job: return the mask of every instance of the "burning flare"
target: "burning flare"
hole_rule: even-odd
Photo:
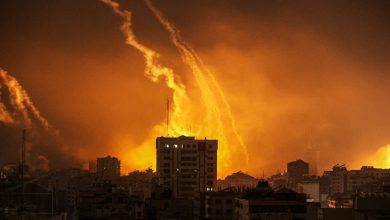
[[[119,10],[119,4],[111,0],[101,0],[106,4],[111,7],[115,14],[119,15],[123,19],[123,23],[121,29],[126,38],[126,43],[141,52],[145,59],[145,75],[149,78],[154,82],[158,81],[160,77],[164,77],[166,81],[166,85],[173,90],[173,107],[171,115],[171,124],[175,134],[181,132],[179,129],[183,127],[180,124],[179,118],[183,116],[184,113],[183,108],[184,104],[188,101],[188,98],[185,87],[177,78],[176,80],[173,70],[158,63],[159,54],[140,43],[137,40],[131,29],[131,12],[124,10]]]
[[[218,130],[222,136],[222,144],[220,150],[222,150],[221,159],[229,160],[229,149],[227,145],[231,146],[234,142],[231,140],[227,140],[223,130],[224,126],[222,120],[221,109],[220,111],[217,99],[219,98],[225,111],[224,112],[230,122],[230,127],[238,143],[241,148],[245,158],[246,166],[248,165],[249,160],[246,146],[241,136],[238,134],[234,118],[232,114],[230,106],[219,84],[212,73],[206,68],[203,61],[196,53],[190,45],[183,40],[177,28],[163,16],[163,14],[152,4],[151,0],[145,0],[146,4],[170,35],[170,40],[178,50],[184,63],[186,63],[191,69],[194,76],[201,91],[203,100],[206,104],[208,113],[208,120],[212,121],[217,119]],[[213,89],[216,90],[217,96],[214,92]],[[214,113],[214,117],[210,115]],[[209,84],[210,81],[212,85]]]
[[[218,162],[219,171],[223,173],[232,172],[232,160],[231,155],[235,154],[236,158],[243,154],[244,165],[240,160],[240,167],[245,169],[248,164],[248,158],[247,149],[240,135],[238,134],[230,107],[222,90],[212,73],[206,69],[203,62],[191,47],[185,42],[182,39],[174,25],[164,18],[162,14],[149,0],[145,0],[146,4],[166,30],[169,32],[171,41],[178,50],[182,60],[190,69],[201,94],[201,103],[205,108],[205,112],[196,112],[199,105],[196,103],[191,103],[185,87],[174,73],[173,70],[158,63],[159,54],[139,42],[132,31],[131,12],[120,9],[120,5],[116,2],[111,0],[101,0],[111,8],[115,14],[119,15],[123,21],[120,29],[126,38],[126,43],[141,52],[145,59],[145,75],[156,83],[160,77],[165,77],[166,85],[173,90],[173,108],[170,114],[170,127],[169,134],[174,136],[187,135],[186,127],[192,123],[197,125],[191,135],[215,138],[219,139]],[[154,152],[150,151],[150,146],[153,142],[143,143],[139,148],[141,152],[135,152],[135,154],[142,153],[145,160],[149,160],[154,164],[150,157]],[[160,125],[156,125],[154,130],[151,134],[151,139],[164,133],[164,127],[162,122]],[[138,158],[131,163],[140,163]]]
[[[30,114],[35,117],[45,129],[49,129],[49,124],[47,120],[41,115],[39,111],[32,102],[26,91],[22,87],[14,77],[10,76],[7,72],[0,68],[0,89],[2,84],[8,89],[10,102],[15,112],[22,114],[22,121],[27,128],[30,128],[32,124],[32,119],[30,118]],[[0,100],[0,121],[7,123],[13,123],[16,121],[7,110],[5,105]]]

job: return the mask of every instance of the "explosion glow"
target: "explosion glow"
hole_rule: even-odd
[[[374,161],[375,168],[376,167],[389,169],[390,167],[390,145],[386,145],[378,149],[375,154],[371,161],[367,161],[369,162]]]
[[[196,1],[154,0],[132,1],[127,0],[57,1],[0,1],[0,67],[0,104],[0,162],[4,164],[20,160],[21,133],[27,129],[27,162],[37,170],[70,167],[88,168],[88,161],[110,155],[121,159],[121,174],[154,167],[156,160],[155,139],[162,136],[193,136],[197,139],[218,139],[218,179],[240,170],[257,177],[271,175],[285,169],[287,162],[301,159],[311,164],[311,172],[320,174],[337,163],[345,163],[349,169],[360,169],[361,165],[389,168],[390,102],[390,79],[388,58],[390,54],[389,7],[384,1],[345,1],[329,2],[303,1],[299,3],[274,1]]]
[[[155,82],[162,76],[165,77],[166,85],[173,90],[173,110],[170,119],[171,128],[168,133],[173,136],[186,135],[185,127],[189,124],[198,124],[191,135],[200,136],[205,136],[218,139],[219,145],[218,165],[220,174],[224,174],[232,171],[232,164],[231,155],[234,153],[238,158],[241,154],[244,160],[243,169],[248,165],[248,159],[247,150],[245,145],[235,126],[235,122],[228,103],[221,88],[212,74],[204,66],[203,62],[189,45],[182,40],[176,28],[167,20],[163,16],[159,10],[149,1],[145,1],[148,7],[153,13],[159,21],[169,33],[171,41],[179,51],[182,61],[190,68],[194,78],[201,93],[202,102],[204,103],[206,117],[203,117],[204,112],[198,113],[192,110],[196,106],[190,100],[186,92],[186,87],[180,83],[178,79],[170,68],[157,64],[158,53],[148,48],[137,41],[131,29],[131,12],[119,9],[119,3],[109,0],[101,0],[111,7],[116,14],[122,17],[123,21],[121,29],[126,38],[126,43],[132,46],[143,54],[145,61],[145,75]],[[163,123],[157,126],[152,136],[156,137],[164,134]],[[141,148],[140,152],[151,152],[144,149],[154,147],[148,144],[143,144]],[[229,138],[225,133],[233,133],[233,138]],[[149,157],[148,163],[155,159]],[[241,151],[237,149],[241,147]],[[145,153],[142,158],[146,156]]]

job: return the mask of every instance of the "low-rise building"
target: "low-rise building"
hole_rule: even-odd
[[[298,182],[298,187],[297,185],[298,191],[298,193],[303,193],[307,195],[308,202],[309,201],[316,202],[320,202],[320,192],[319,179],[317,178],[313,178],[309,179]]]
[[[237,219],[249,220],[250,219],[268,219],[272,220],[287,219],[318,219],[319,203],[307,202],[305,194],[301,194],[286,188],[282,188],[275,190],[269,187],[268,182],[259,182],[258,187],[247,191],[242,198],[237,199]]]
[[[205,215],[206,219],[215,220],[232,220],[236,219],[236,199],[241,198],[243,193],[236,191],[232,189],[226,189],[221,191],[215,192],[210,192],[206,194]]]

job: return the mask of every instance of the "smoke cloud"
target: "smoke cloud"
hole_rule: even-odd
[[[194,56],[193,60],[202,72],[209,89],[201,90],[202,80],[182,58],[183,54],[172,41],[172,36],[144,1],[121,1],[120,11],[131,11],[131,28],[138,42],[155,52],[153,64],[171,69],[176,85],[182,85],[187,97],[180,102],[174,101],[174,90],[168,86],[165,75],[155,78],[145,72],[145,57],[139,50],[124,44],[123,31],[118,30],[124,20],[105,5],[95,0],[61,0],[54,3],[41,0],[33,1],[16,1],[6,0],[0,2],[0,66],[7,70],[22,86],[42,115],[61,132],[61,137],[50,143],[44,141],[45,128],[26,104],[33,128],[41,129],[40,135],[30,134],[30,140],[41,140],[31,148],[49,160],[50,168],[62,154],[85,161],[108,154],[117,156],[122,160],[124,173],[133,169],[143,169],[154,165],[155,136],[166,135],[166,98],[171,97],[171,124],[171,135],[182,133],[211,137],[220,129],[224,130],[228,145],[219,152],[230,156],[231,165],[227,172],[245,168],[243,149],[233,131],[232,123],[247,147],[249,164],[246,171],[261,177],[263,169],[268,176],[278,169],[284,171],[287,161],[314,158],[309,152],[318,152],[318,172],[331,168],[335,163],[346,163],[348,168],[358,168],[362,165],[374,165],[371,159],[385,154],[381,147],[390,144],[389,83],[390,32],[388,28],[390,7],[388,1],[335,1],[317,2],[301,0],[290,3],[274,1],[172,1],[151,1],[167,21],[174,26],[184,46]],[[19,146],[24,114],[18,113],[15,117],[7,86],[2,84],[0,109],[1,163],[16,158]],[[180,115],[185,115],[186,120],[174,119],[175,106],[182,102]],[[202,128],[208,118],[220,118],[223,125],[207,123],[209,127]],[[215,103],[219,109],[212,108]]]
[[[50,127],[48,121],[41,114],[36,106],[32,102],[28,94],[14,77],[10,75],[4,70],[0,68],[0,88],[5,91],[0,93],[1,97],[0,101],[6,100],[0,103],[0,114],[1,130],[3,130],[1,137],[1,144],[6,147],[1,150],[8,153],[2,154],[6,162],[11,163],[19,163],[21,156],[22,136],[21,134],[23,129],[27,129],[28,133],[28,139],[26,139],[26,163],[29,167],[29,172],[44,171],[50,170],[50,161],[45,157],[53,153],[57,156],[50,159],[63,162],[63,160],[71,155],[60,156],[64,149],[64,144],[58,135],[57,131]],[[54,162],[54,167],[58,167],[59,163]],[[68,164],[73,166],[73,163]]]

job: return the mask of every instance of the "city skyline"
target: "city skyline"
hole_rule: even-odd
[[[389,3],[375,0],[370,4],[364,1],[324,2],[318,4],[302,0],[297,4],[263,1],[249,1],[243,4],[232,1],[196,2],[120,1],[119,5],[114,1],[60,1],[56,3],[41,1],[4,1],[0,3],[0,28],[3,33],[0,37],[0,156],[0,164],[19,161],[22,129],[27,128],[27,163],[34,169],[43,170],[80,165],[88,167],[88,161],[105,154],[120,157],[123,174],[135,170],[156,169],[155,138],[162,137],[194,136],[198,139],[218,139],[218,178],[241,170],[259,177],[264,172],[270,177],[277,170],[285,169],[286,162],[302,159],[316,166],[311,172],[321,173],[336,164],[345,164],[355,170],[363,166],[390,168],[389,75],[389,31],[387,27],[389,20]]]

